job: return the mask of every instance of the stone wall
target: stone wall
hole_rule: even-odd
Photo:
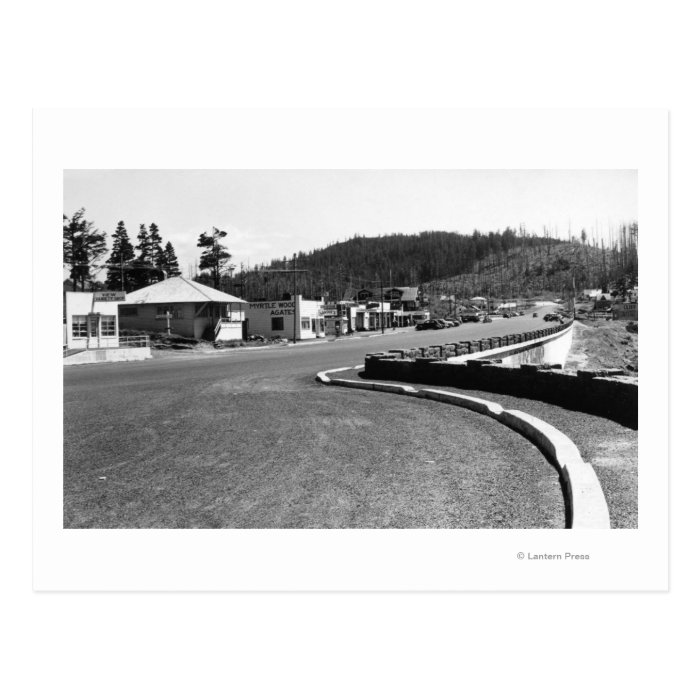
[[[542,346],[548,345],[565,336],[570,337],[573,321],[569,319],[566,323],[523,333],[518,333],[466,341],[461,341],[437,345],[389,350],[389,354],[403,359],[436,358],[456,363],[461,363],[467,361],[466,355],[475,355],[480,358],[486,356],[493,358],[502,358],[506,364],[510,364],[508,358],[512,359],[521,354],[526,361],[540,360],[538,352]],[[564,357],[568,351],[568,344],[564,352]]]
[[[623,376],[622,370],[580,371],[576,374],[562,371],[560,365],[555,366],[524,364],[517,368],[505,366],[497,360],[470,360],[463,364],[450,363],[437,356],[417,356],[413,359],[401,357],[397,351],[378,353],[366,356],[363,378],[406,382],[478,390],[521,397],[542,401],[563,407],[609,418],[636,430],[638,417],[638,386],[635,379]]]

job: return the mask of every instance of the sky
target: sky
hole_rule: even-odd
[[[229,233],[226,240],[235,269],[322,247],[358,234],[368,236],[438,230],[470,233],[475,229],[486,232],[524,225],[531,232],[542,233],[545,226],[565,238],[585,228],[589,238],[607,238],[609,227],[637,219],[637,172],[633,170],[65,170],[64,175],[64,215],[85,207],[87,218],[108,234],[108,245],[118,221],[123,220],[134,246],[140,224],[157,223],[164,241],[172,242],[185,276],[194,267],[201,251],[196,246],[198,235],[214,226]]]

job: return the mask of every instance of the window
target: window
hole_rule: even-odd
[[[163,316],[167,313],[170,313],[172,319],[183,319],[183,309],[179,306],[169,305],[167,306],[156,306],[156,315]]]
[[[128,307],[130,306],[120,306],[120,315],[125,316],[138,316],[138,307],[134,306]]]
[[[101,336],[116,336],[116,316],[101,316],[100,320],[101,328]]]
[[[301,322],[301,329],[304,330],[309,330],[310,328],[310,318],[306,318],[302,317]]]
[[[284,317],[280,316],[271,318],[271,331],[284,331]]]
[[[80,316],[72,316],[72,338],[78,338],[87,337],[88,333],[87,328],[87,316],[84,315]]]

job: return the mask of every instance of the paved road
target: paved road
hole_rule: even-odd
[[[490,420],[443,405],[394,396],[319,386],[313,379],[317,370],[361,364],[366,352],[518,332],[547,324],[530,316],[435,331],[387,330],[384,336],[347,338],[335,341],[191,355],[183,353],[139,363],[66,367],[64,373],[64,525],[75,527],[563,527],[564,515],[557,473],[526,440]]]

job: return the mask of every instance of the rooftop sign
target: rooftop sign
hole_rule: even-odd
[[[93,293],[93,302],[122,302],[126,300],[126,295],[125,291],[99,291]]]

